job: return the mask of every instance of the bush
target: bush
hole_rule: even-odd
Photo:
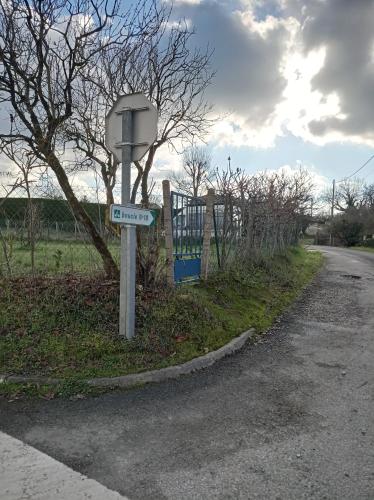
[[[333,235],[341,239],[343,245],[348,246],[354,246],[359,244],[362,242],[364,230],[364,224],[360,221],[352,217],[348,216],[348,214],[345,214],[336,218],[335,219],[332,226],[332,231]]]
[[[365,247],[374,248],[374,238],[371,238],[367,239],[364,243],[364,245]]]

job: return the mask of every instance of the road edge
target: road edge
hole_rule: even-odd
[[[256,335],[255,329],[253,328],[244,332],[217,350],[213,351],[182,364],[154,370],[114,377],[103,377],[87,379],[82,379],[79,381],[87,384],[92,387],[101,388],[114,388],[119,387],[124,388],[128,388],[149,383],[156,383],[177,378],[183,375],[187,375],[196,371],[206,369],[218,361],[242,349],[242,348],[248,340]],[[32,384],[49,385],[58,385],[63,383],[70,379],[58,378],[52,378],[37,376],[21,376],[0,374],[0,383]]]

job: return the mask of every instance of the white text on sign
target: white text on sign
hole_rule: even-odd
[[[110,216],[111,222],[121,224],[141,225],[145,226],[149,226],[153,224],[155,220],[155,216],[153,211],[151,210],[140,209],[140,208],[121,205],[111,205]]]

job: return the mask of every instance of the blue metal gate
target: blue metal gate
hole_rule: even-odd
[[[203,243],[203,235],[206,204],[203,198],[189,196],[181,193],[171,192],[172,224],[173,245],[174,267],[174,278],[176,282],[194,281],[200,278],[201,270],[201,258]]]

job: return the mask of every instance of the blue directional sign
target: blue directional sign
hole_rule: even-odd
[[[123,224],[127,225],[128,224],[133,225],[150,226],[154,224],[156,219],[155,211],[143,209],[135,207],[128,205],[111,205],[110,210],[110,219],[112,223]]]

